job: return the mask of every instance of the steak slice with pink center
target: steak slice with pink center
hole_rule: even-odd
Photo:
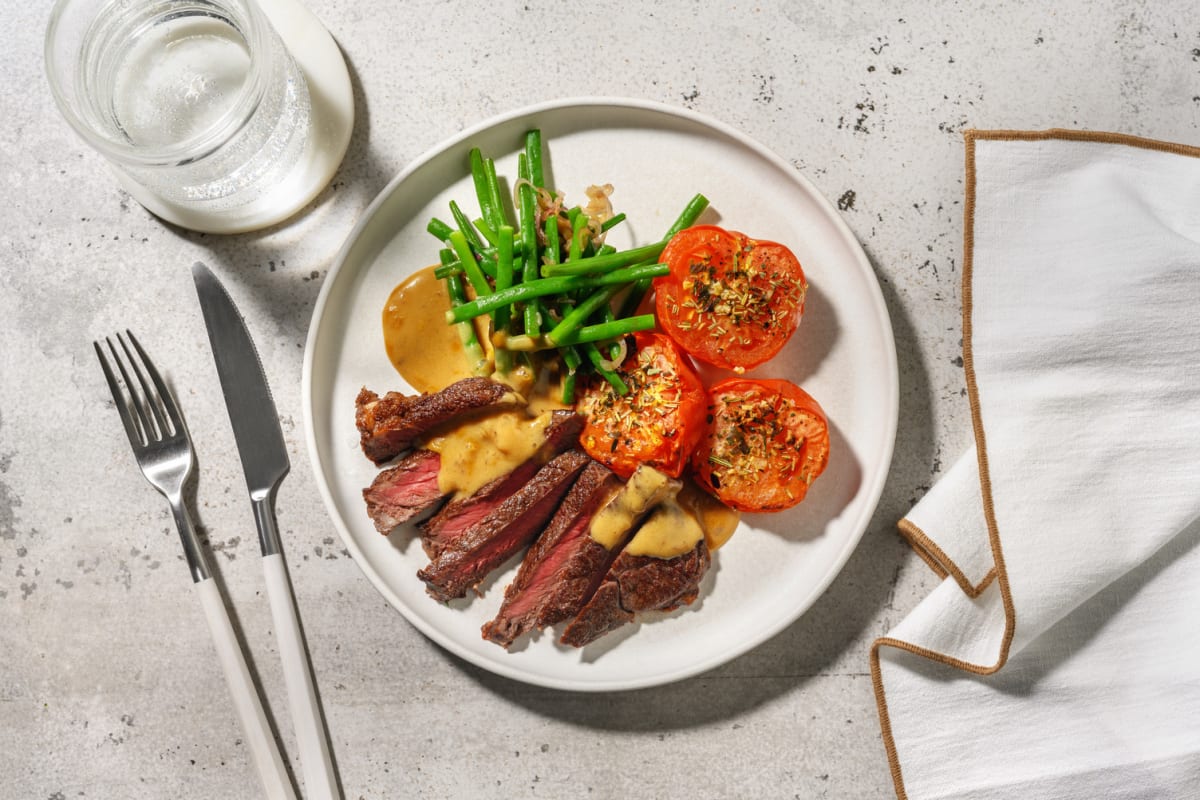
[[[506,647],[522,634],[534,628],[540,629],[574,617],[592,596],[639,521],[652,509],[678,492],[680,483],[644,464],[623,484],[606,468],[595,463],[585,470],[542,537],[530,549],[513,584],[506,589],[504,602],[495,620],[482,628],[484,637]]]
[[[426,584],[430,595],[443,602],[464,596],[468,590],[475,587],[494,569],[525,547],[541,532],[578,475],[591,460],[579,450],[570,450],[558,456],[543,467],[516,493],[506,499],[496,509],[446,545],[427,567],[416,573]]]
[[[518,637],[535,628],[541,628],[575,615],[603,576],[615,555],[589,537],[588,532],[593,515],[620,484],[616,475],[603,465],[593,461],[584,469],[546,529],[529,550],[513,582],[506,588],[503,603],[495,619],[482,627],[483,637],[505,647],[510,646]]]
[[[545,431],[545,441],[534,457],[528,460],[509,473],[490,482],[468,497],[452,499],[435,515],[421,525],[422,545],[430,559],[435,559],[448,544],[482,521],[530,480],[543,465],[564,451],[576,445],[583,423],[583,417],[570,411],[554,411]]]
[[[428,450],[416,450],[394,466],[380,472],[370,486],[362,491],[368,513],[378,531],[385,535],[389,534],[394,528],[436,507],[445,498],[437,482],[441,459],[439,454]]]

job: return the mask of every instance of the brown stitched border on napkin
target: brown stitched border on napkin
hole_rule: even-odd
[[[974,598],[979,596],[997,576],[995,567],[988,571],[978,584],[972,584],[960,566],[951,558],[918,526],[907,519],[901,519],[897,526],[902,537],[906,539],[915,552],[930,568],[940,578],[952,577],[967,596]]]
[[[965,186],[962,290],[963,342],[963,365],[977,451],[984,514],[995,566],[977,587],[971,586],[960,568],[918,527],[907,520],[901,520],[898,527],[920,556],[940,577],[953,576],[968,595],[976,598],[996,578],[1005,614],[1005,629],[997,662],[992,665],[973,664],[890,637],[881,637],[874,642],[870,652],[871,671],[882,736],[897,797],[902,800],[907,798],[890,723],[880,670],[879,651],[882,646],[890,646],[979,675],[991,674],[1002,668],[1008,659],[1015,628],[1015,614],[993,507],[986,446],[972,351],[972,280],[975,203],[976,199],[975,144],[977,140],[1012,141],[1062,140],[1115,144],[1200,158],[1200,148],[1124,134],[1060,129],[1037,131],[971,129],[964,132],[965,158]]]

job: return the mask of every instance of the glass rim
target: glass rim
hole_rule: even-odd
[[[77,110],[78,102],[63,85],[77,86],[78,81],[62,72],[64,65],[55,53],[61,23],[70,5],[82,0],[54,0],[44,40],[44,65],[53,100],[72,129],[89,145],[119,165],[140,166],[169,166],[195,162],[215,152],[246,126],[260,105],[266,90],[267,75],[263,55],[270,47],[274,30],[255,0],[189,0],[189,6],[245,9],[246,17],[237,28],[246,43],[249,59],[247,75],[230,107],[217,119],[200,131],[179,142],[157,146],[137,145],[105,135],[84,115]],[[88,26],[109,7],[123,0],[108,0],[105,4],[95,3],[98,13],[92,14]],[[147,4],[170,5],[174,0],[147,0]],[[71,65],[75,64],[79,56],[77,51]]]

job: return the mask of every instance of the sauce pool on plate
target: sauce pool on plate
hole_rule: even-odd
[[[445,314],[451,307],[444,284],[434,276],[434,267],[428,267],[417,271],[394,288],[385,303],[382,315],[383,335],[387,356],[400,375],[416,390],[423,393],[436,391],[472,374],[461,340],[454,328],[446,323]]]

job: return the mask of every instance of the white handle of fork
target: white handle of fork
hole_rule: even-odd
[[[282,554],[274,553],[263,558],[268,596],[277,637],[293,725],[303,772],[305,793],[309,800],[341,800],[341,795],[333,765],[321,709],[309,660],[304,644],[294,598]]]
[[[211,577],[194,584],[206,617],[223,671],[252,757],[268,800],[295,800],[296,795],[265,714],[261,700],[250,675],[246,661],[235,634],[226,608],[216,585]]]

